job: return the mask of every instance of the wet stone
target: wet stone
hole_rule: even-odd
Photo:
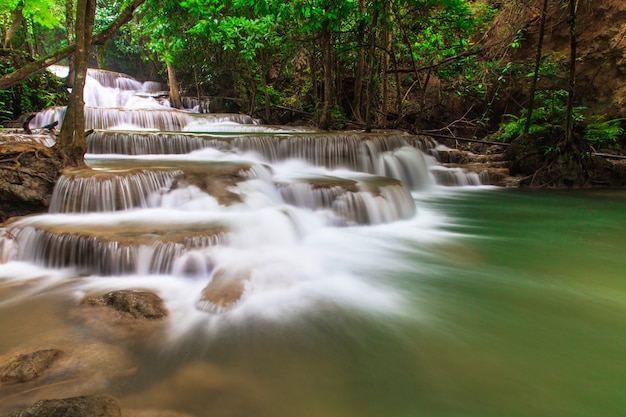
[[[82,305],[99,306],[108,306],[119,312],[125,317],[135,319],[140,319],[155,320],[164,318],[168,313],[164,306],[160,297],[153,293],[145,291],[122,290],[110,292],[98,297],[89,297],[82,301]]]
[[[249,273],[245,272],[231,272],[221,269],[214,273],[212,280],[203,290],[200,299],[197,304],[198,309],[209,312],[216,313],[222,312],[235,306],[240,301],[245,289],[245,284],[249,277]]]
[[[3,417],[103,417],[121,417],[122,413],[119,404],[112,398],[105,396],[95,395],[93,396],[85,396],[60,399],[41,400],[29,407],[24,409],[15,411]]]
[[[192,417],[191,415],[186,413],[172,410],[142,409],[140,410],[128,410],[124,409],[124,417]]]
[[[25,354],[21,354],[14,358],[4,367],[0,371],[0,381],[4,384],[10,384],[27,382],[37,378],[44,372],[60,357],[62,352],[56,349],[45,349]]]

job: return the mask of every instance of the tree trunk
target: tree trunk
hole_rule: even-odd
[[[266,55],[262,49],[259,54],[259,60],[258,71],[260,75],[261,87],[263,91],[264,95],[264,118],[267,123],[272,123],[273,120],[271,112],[271,97],[269,93],[268,76],[268,71],[264,70],[267,64],[267,60]]]
[[[573,109],[575,89],[575,81],[576,59],[577,55],[576,50],[577,43],[576,36],[576,20],[578,0],[569,0],[569,14],[568,19],[570,34],[570,53],[569,76],[568,96],[566,114],[566,145],[571,145],[573,138]]]
[[[29,64],[17,70],[0,77],[0,90],[7,89],[14,84],[24,80],[37,73],[42,71],[50,65],[54,64],[71,55],[76,51],[76,44],[74,43],[58,50],[51,54],[39,60]],[[92,45],[101,45],[107,40],[122,26],[127,23],[132,19],[134,11],[147,0],[133,0],[133,2],[121,12],[117,19],[104,30],[92,38]]]
[[[37,35],[36,26],[32,17],[26,19],[27,35],[27,42],[29,49],[31,57],[35,60],[42,52],[42,46]]]
[[[374,80],[377,69],[375,55],[376,57],[375,51],[376,41],[375,43],[376,34],[374,29],[372,29],[369,34],[368,43],[368,62],[370,63],[369,72],[366,83],[366,89],[365,93],[366,97],[365,108],[366,113],[365,116],[365,131],[370,132],[372,128],[372,109],[374,105],[374,98],[375,84]],[[374,28],[378,26],[378,8],[376,8],[373,13],[371,27]]]
[[[31,18],[24,18],[23,21],[24,34],[25,38],[25,43],[28,49],[28,52],[31,58],[36,59],[35,46],[35,41],[33,29],[34,25]]]
[[[383,48],[380,60],[381,64],[380,73],[380,95],[381,99],[379,103],[378,118],[378,125],[383,128],[387,122],[389,93],[388,86],[388,73],[390,58],[389,59],[392,40],[391,32],[389,29],[389,3],[384,1],[382,15],[382,19],[381,44]]]
[[[195,58],[196,53],[193,42],[190,46],[191,48],[191,56],[193,68],[193,73],[197,99],[198,105],[198,113],[205,113],[205,109],[203,107],[201,99],[201,93],[199,80],[198,67]]]
[[[392,62],[393,69],[394,71],[396,95],[396,112],[399,118],[402,117],[403,110],[403,106],[401,86],[400,76],[397,71],[398,65],[393,49],[391,52]]]
[[[166,62],[168,77],[169,92],[169,96],[170,106],[179,109],[181,108],[181,103],[180,94],[177,81],[175,68],[171,62]]]
[[[322,61],[324,84],[324,89],[323,104],[319,121],[319,128],[327,131],[330,127],[331,121],[331,114],[334,97],[333,74],[332,44],[328,21],[326,21],[322,24],[320,38],[322,54]]]
[[[23,16],[22,11],[25,4],[21,0],[11,14],[11,24],[6,32],[5,37],[3,44],[3,48],[8,49],[12,47],[11,43],[13,38],[15,34],[18,30],[22,22]]]
[[[540,67],[542,59],[542,52],[545,30],[545,25],[548,8],[548,0],[544,0],[541,15],[540,28],[535,61],[535,68],[531,84],[529,95],[529,102],[527,108],[527,117],[524,129],[524,135],[528,135],[531,124],[532,116],[534,106],[535,93],[539,75]]]
[[[69,46],[74,42],[74,0],[66,0],[66,8],[65,12],[67,33],[67,40]],[[66,80],[66,87],[71,88],[74,82],[74,56],[70,55],[68,58],[68,65],[69,71],[68,76]]]
[[[96,0],[78,0],[76,10],[76,23],[75,28],[76,50],[74,55],[75,59],[75,80],[70,99],[63,123],[62,129],[57,141],[57,148],[67,164],[76,166],[84,164],[84,155],[87,149],[86,137],[85,133],[84,90],[92,38],[96,5]]]
[[[312,103],[317,107],[319,100],[319,94],[318,75],[317,60],[315,55],[313,51],[315,47],[310,47],[312,48],[307,48],[307,53],[306,57],[308,65],[310,69],[309,73],[311,86],[310,92],[308,97],[303,97],[301,101],[305,102],[308,100]]]
[[[366,26],[364,21],[361,21],[358,25],[356,43],[357,43],[358,51],[357,61],[355,69],[354,90],[353,115],[354,119],[358,122],[363,122],[362,110],[363,92],[363,83],[365,68],[365,57],[366,53],[365,44],[365,36]],[[361,0],[360,3],[361,14],[365,13],[365,7],[362,0]]]

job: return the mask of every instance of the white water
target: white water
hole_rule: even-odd
[[[288,321],[301,314],[322,309],[356,309],[364,312],[403,315],[410,309],[400,288],[383,278],[388,271],[410,268],[399,254],[416,244],[450,239],[440,228],[448,221],[444,216],[418,205],[420,196],[442,190],[435,182],[433,172],[443,170],[460,185],[477,184],[476,178],[459,171],[446,171],[419,148],[433,146],[408,135],[387,132],[369,137],[360,133],[323,134],[309,129],[262,126],[246,115],[197,114],[168,108],[167,102],[137,93],[144,85],[124,76],[99,72],[87,82],[85,96],[89,128],[118,130],[95,132],[87,159],[94,172],[63,177],[56,187],[50,214],[17,219],[0,231],[0,278],[38,283],[33,289],[45,289],[63,280],[71,282],[71,295],[78,303],[85,294],[119,289],[148,288],[162,296],[170,313],[171,337],[183,336],[193,329],[205,328],[207,333],[241,320]],[[231,308],[216,315],[197,308],[200,295],[216,270],[247,271],[242,298]],[[185,176],[192,170],[196,175],[202,164],[242,165],[239,182],[225,186],[226,191],[240,199],[227,205]],[[57,108],[40,113],[32,127],[60,120],[65,109]],[[186,240],[168,240],[173,234],[190,232],[193,236]],[[229,132],[224,137],[183,132]],[[317,187],[317,182],[329,180],[337,185]],[[175,135],[144,131],[178,131]],[[217,228],[225,229],[219,233],[207,232]],[[129,166],[140,169],[129,174]],[[355,190],[344,187],[353,183]]]

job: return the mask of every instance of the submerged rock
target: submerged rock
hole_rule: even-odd
[[[44,349],[25,354],[21,354],[14,358],[4,367],[0,371],[0,383],[9,384],[27,382],[37,378],[44,372],[60,357],[62,352],[56,349]]]
[[[163,304],[162,299],[153,293],[144,291],[124,290],[110,292],[98,297],[89,297],[82,301],[82,305],[101,306],[109,306],[121,314],[123,318],[155,320],[164,318],[168,313]]]
[[[213,277],[210,283],[203,289],[200,300],[198,301],[197,306],[200,310],[216,313],[222,312],[235,306],[240,301],[245,289],[245,284],[249,279],[249,272],[243,272],[239,271],[233,272],[221,269],[214,273]]]
[[[106,396],[96,395],[58,399],[42,400],[25,409],[14,411],[4,417],[103,417],[121,417],[122,413],[119,404],[112,398]]]

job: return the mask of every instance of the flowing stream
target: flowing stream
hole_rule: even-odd
[[[477,175],[443,168],[435,162],[436,144],[427,139],[394,132],[329,134],[306,128],[264,126],[245,116],[205,114],[169,108],[152,85],[140,84],[124,75],[92,72],[86,97],[90,127],[88,167],[66,172],[58,182],[48,214],[12,219],[0,231],[0,358],[45,347],[65,351],[61,364],[49,370],[49,374],[25,385],[0,385],[0,412],[7,412],[42,399],[104,393],[115,397],[127,415],[142,415],[139,410],[169,410],[193,416],[378,417],[622,416],[626,407],[626,259],[626,193],[622,191],[531,192],[482,186]],[[163,321],[116,324],[80,304],[84,297],[121,289],[148,290],[161,296],[169,313]],[[219,280],[237,287],[236,297],[224,303],[204,295]],[[40,127],[61,114],[64,109],[51,109],[37,116]]]

